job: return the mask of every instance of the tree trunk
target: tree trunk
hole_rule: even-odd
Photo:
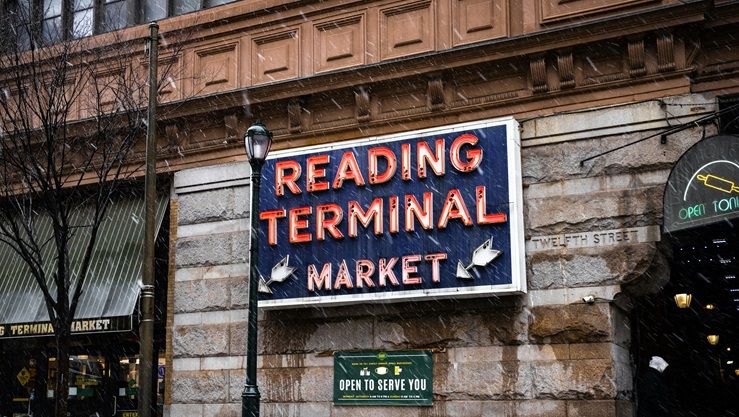
[[[57,365],[55,399],[55,417],[68,417],[68,411],[69,377],[69,363],[70,341],[70,329],[67,325],[64,329],[58,329],[56,333],[57,361]]]

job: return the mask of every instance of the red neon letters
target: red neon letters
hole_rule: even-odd
[[[445,195],[428,191],[420,195],[413,194],[393,195],[374,198],[368,206],[352,200],[345,206],[328,201],[318,205],[274,209],[261,212],[259,218],[267,223],[267,238],[269,245],[278,245],[277,227],[287,222],[289,243],[296,244],[333,239],[358,238],[362,232],[359,225],[377,235],[385,233],[396,234],[402,230],[409,233],[417,232],[416,222],[422,230],[446,229],[450,222],[456,221],[465,226],[496,224],[507,222],[505,213],[488,213],[486,185],[479,185],[473,190],[448,189]],[[398,152],[385,145],[375,146],[368,148],[366,164],[359,164],[355,150],[346,150],[337,162],[327,154],[315,154],[306,158],[304,163],[289,159],[275,162],[275,195],[281,198],[287,192],[297,195],[303,192],[318,193],[350,186],[358,188],[391,182],[394,178],[404,181],[414,180],[414,175],[421,180],[430,176],[445,176],[448,161],[450,168],[462,173],[476,171],[483,159],[483,149],[478,145],[480,138],[467,132],[451,140],[441,138],[402,143]],[[356,286],[371,285],[364,277],[375,272],[367,263],[357,263]],[[377,271],[382,282],[389,280],[392,285],[399,285],[397,277],[385,266],[382,260],[378,262]],[[414,279],[412,263],[417,261],[410,258],[403,266],[403,281]],[[311,277],[314,286],[325,285],[322,277],[331,271],[317,271],[313,269]],[[344,278],[345,271],[341,270],[337,274],[341,287],[349,287]],[[429,257],[424,258],[438,267],[439,258]]]
[[[351,268],[345,259],[338,262],[338,270],[334,276],[333,271],[333,265],[329,263],[324,263],[319,274],[316,264],[308,264],[307,269],[307,288],[309,292],[361,288],[374,288],[399,287],[401,283],[405,286],[422,285],[426,278],[420,274],[419,267],[431,268],[431,283],[441,283],[440,270],[440,262],[448,258],[447,253],[431,253],[426,255],[414,254],[399,257],[381,258],[375,260],[365,259],[358,259]],[[399,279],[394,270],[399,263],[401,267]]]
[[[309,192],[316,192],[342,188],[345,181],[352,180],[356,186],[365,186],[365,178],[353,151],[348,151],[343,154],[331,183],[322,179],[327,175],[326,169],[331,163],[329,155],[321,154],[308,157],[306,161],[305,189]],[[398,165],[398,156],[387,145],[368,148],[367,165],[367,176],[369,184],[380,184],[390,181],[397,171]],[[463,134],[453,140],[449,148],[449,159],[454,169],[460,172],[468,172],[477,168],[483,159],[483,150],[474,146],[480,141],[473,134]],[[427,166],[437,176],[445,175],[446,139],[435,139],[433,151],[427,141],[418,141],[416,145],[416,171],[419,178],[426,178],[428,174]],[[295,160],[281,160],[276,163],[275,172],[275,191],[277,196],[284,196],[286,186],[292,194],[299,194],[303,192],[298,184],[303,170],[299,162]],[[412,147],[410,143],[402,143],[400,157],[401,179],[407,181],[412,179]],[[384,172],[379,172],[379,159],[385,160],[386,167]]]

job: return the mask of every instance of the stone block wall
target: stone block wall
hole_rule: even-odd
[[[659,247],[662,193],[671,165],[703,132],[693,128],[670,137],[664,145],[656,138],[583,164],[579,160],[654,133],[667,118],[692,117],[713,109],[711,103],[699,95],[671,98],[674,108],[649,102],[614,108],[530,120],[522,124],[522,155],[528,294],[519,296],[271,311],[261,313],[259,325],[259,379],[263,416],[298,417],[388,416],[632,417],[633,407],[628,303],[617,302],[629,291],[646,291],[668,276]],[[240,163],[181,171],[175,177],[175,192],[179,207],[173,304],[171,402],[165,407],[168,417],[239,417],[244,375],[248,217],[248,165]],[[403,350],[421,348],[434,350],[434,407],[333,407],[333,352],[351,350]],[[592,297],[593,304],[583,303],[583,297]]]

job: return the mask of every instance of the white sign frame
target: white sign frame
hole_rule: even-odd
[[[390,142],[440,134],[446,134],[459,131],[493,127],[502,125],[506,127],[508,181],[510,212],[508,223],[511,243],[511,284],[436,289],[410,290],[405,291],[306,297],[277,300],[259,300],[258,308],[265,310],[307,307],[326,307],[353,304],[364,302],[383,303],[418,301],[443,298],[467,298],[519,294],[526,294],[527,288],[523,215],[523,201],[520,148],[521,148],[519,123],[511,116],[500,118],[449,125],[394,134],[370,137],[329,144],[314,145],[296,148],[274,151],[268,156],[268,160],[335,150]]]

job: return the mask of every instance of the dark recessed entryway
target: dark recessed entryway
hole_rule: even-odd
[[[669,364],[663,374],[670,396],[671,416],[739,416],[739,283],[739,275],[737,257],[739,253],[739,222],[723,222],[662,236],[672,249],[670,282],[657,294],[644,297],[637,301],[634,311],[633,346],[636,363],[637,385],[641,398],[637,398],[640,415],[644,415],[646,393],[655,387],[646,386],[654,381],[647,377],[650,358],[655,355],[663,357]]]

